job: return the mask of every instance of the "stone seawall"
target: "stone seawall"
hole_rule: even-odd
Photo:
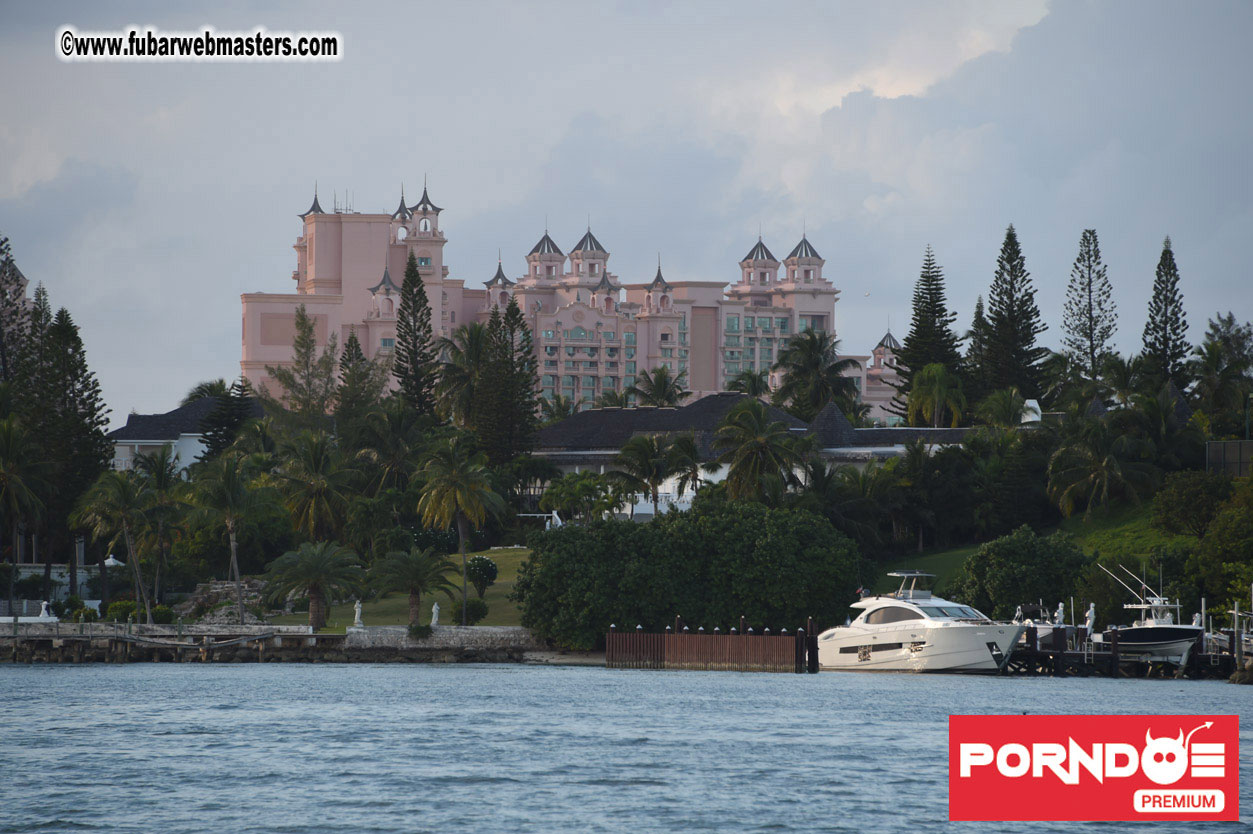
[[[429,637],[418,640],[409,636],[407,626],[368,626],[360,628],[348,628],[344,645],[345,649],[404,649],[536,652],[545,648],[528,629],[517,627],[485,626],[436,626]]]

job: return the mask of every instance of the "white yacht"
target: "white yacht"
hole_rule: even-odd
[[[919,581],[934,575],[918,571],[899,571],[888,574],[901,579],[901,586],[895,593],[865,597],[852,605],[860,614],[848,624],[825,631],[818,636],[819,664],[821,670],[855,670],[941,672],[997,672],[1005,666],[1012,650],[1026,626],[1021,624],[995,622],[975,609],[933,596],[930,591],[918,588]]]
[[[1142,612],[1132,626],[1114,626],[1103,634],[1093,635],[1093,642],[1097,644],[1109,644],[1113,637],[1113,631],[1117,632],[1119,652],[1121,656],[1139,656],[1146,660],[1185,664],[1191,651],[1205,630],[1200,624],[1185,624],[1177,622],[1180,607],[1178,603],[1172,603],[1124,567],[1119,567],[1134,580],[1140,583],[1141,591],[1137,591],[1102,565],[1098,566],[1136,597],[1137,602],[1125,604],[1123,608]]]

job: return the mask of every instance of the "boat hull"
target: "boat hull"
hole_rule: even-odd
[[[946,623],[924,628],[913,622],[898,626],[868,627],[849,626],[832,629],[819,637],[819,669],[825,671],[885,671],[995,673],[1003,668],[1026,626],[998,623]]]
[[[1119,653],[1123,656],[1140,656],[1146,659],[1184,663],[1197,640],[1203,633],[1202,627],[1187,625],[1163,625],[1159,626],[1135,626],[1117,629]],[[1112,632],[1107,632],[1093,641],[1107,645],[1112,642],[1111,637]]]

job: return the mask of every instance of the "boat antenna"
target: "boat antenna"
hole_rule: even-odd
[[[1098,567],[1135,596],[1142,604],[1146,604],[1144,598],[1124,582],[1115,574],[1104,566],[1098,563]]]

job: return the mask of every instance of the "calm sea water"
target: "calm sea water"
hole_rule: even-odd
[[[158,832],[253,832],[570,831],[1073,831],[1076,824],[947,824],[946,717],[952,712],[1241,713],[1241,804],[1247,819],[1253,804],[1253,691],[1225,683],[984,678],[874,674],[787,675],[630,671],[502,665],[285,665],[191,666],[189,665],[0,667],[0,832],[61,831]],[[1198,824],[1153,830],[1231,830],[1230,824]],[[1144,826],[1100,824],[1099,831],[1140,830]]]

